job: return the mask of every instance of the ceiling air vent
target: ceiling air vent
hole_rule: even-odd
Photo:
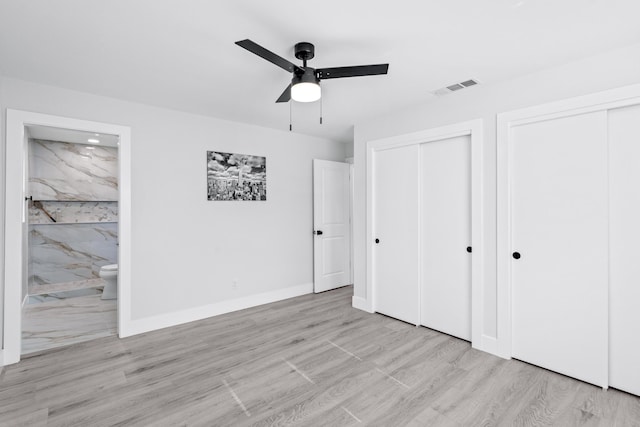
[[[453,84],[437,90],[432,93],[439,96],[448,94],[457,91],[479,84],[478,80],[470,79],[465,81],[458,83]]]
[[[464,89],[464,86],[458,83],[450,86],[448,86],[445,88],[451,91],[456,91],[462,89]]]

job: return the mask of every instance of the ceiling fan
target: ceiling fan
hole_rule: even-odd
[[[307,66],[307,61],[315,57],[315,48],[313,44],[308,42],[301,42],[296,44],[294,50],[295,57],[303,61],[302,66],[298,66],[248,39],[235,42],[236,44],[293,74],[292,81],[276,101],[277,103],[287,102],[291,99],[300,102],[310,102],[317,101],[321,96],[320,81],[328,79],[350,77],[387,74],[389,64],[384,64],[338,67],[317,69]]]

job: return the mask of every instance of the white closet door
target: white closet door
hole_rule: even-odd
[[[640,106],[633,106],[609,111],[610,214],[610,339],[609,382],[611,386],[640,396]]]
[[[421,324],[466,340],[471,340],[471,254],[466,251],[471,245],[471,147],[470,135],[421,144],[421,243],[422,247],[421,260],[422,273],[421,278]]]
[[[522,255],[519,259],[511,258],[512,324],[512,357],[604,387],[607,381],[607,303],[608,271],[607,136],[607,113],[602,111],[517,126],[512,129],[510,184],[511,216],[511,251]]]
[[[419,269],[418,259],[419,245],[418,220],[419,198],[419,145],[412,145],[398,148],[376,151],[374,157],[373,180],[374,190],[373,199],[373,266],[374,306],[376,311],[407,322],[418,325],[419,319],[418,279]]]

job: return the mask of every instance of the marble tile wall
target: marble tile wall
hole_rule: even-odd
[[[118,215],[117,148],[95,146],[93,150],[84,145],[31,139],[29,147],[29,192],[33,199],[29,207],[29,294],[39,294],[39,287],[55,284],[79,281],[98,278],[99,269],[102,265],[117,263]]]
[[[30,195],[36,200],[114,201],[118,201],[118,185],[117,181],[118,163],[117,148],[96,146],[31,139],[29,146],[29,185]]]
[[[31,225],[29,239],[30,255],[29,294],[38,294],[38,285],[69,282],[100,277],[98,275],[100,267],[104,265],[117,263],[117,223],[76,223],[72,224],[37,224]]]
[[[78,202],[66,201],[62,202],[52,201],[33,201],[29,207],[29,224],[51,224],[101,222],[117,222],[118,210],[118,206],[117,202]]]

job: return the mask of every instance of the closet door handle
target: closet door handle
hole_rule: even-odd
[[[314,235],[323,235],[323,231],[321,230],[316,230],[318,231],[314,231]]]
[[[512,253],[513,258],[517,260],[518,259],[520,259],[521,255],[519,252],[513,252],[513,255]]]
[[[380,241],[379,238],[376,238],[375,241],[376,244],[379,244]]]
[[[470,246],[469,245],[466,249],[466,250],[468,253],[472,253],[472,247]]]

